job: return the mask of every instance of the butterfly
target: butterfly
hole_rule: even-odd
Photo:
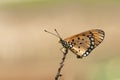
[[[55,28],[55,32],[58,34],[55,34],[46,30],[44,30],[44,31],[53,35],[59,38],[59,42],[62,44],[63,48],[67,50],[68,51],[69,50],[73,52],[77,57],[77,58],[81,58],[85,57],[89,55],[93,49],[94,49],[103,41],[105,36],[105,32],[103,30],[99,29],[94,29],[83,32],[72,36],[64,39],[62,39],[56,29]]]

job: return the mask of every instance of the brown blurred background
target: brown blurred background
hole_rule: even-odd
[[[56,28],[63,38],[65,38],[78,33],[88,30],[96,28],[104,30],[106,34],[105,39],[101,45],[94,50],[92,52],[88,57],[81,59],[77,59],[75,55],[70,52],[69,53],[66,60],[65,65],[62,71],[63,76],[62,76],[61,80],[120,80],[120,30],[120,1],[114,0],[100,0],[102,1],[96,0],[59,0],[61,1],[53,0],[5,0],[0,2],[0,80],[54,80],[62,55],[61,51],[59,50],[62,46],[58,43],[58,39],[53,36],[48,34],[44,32],[44,29],[54,32]]]

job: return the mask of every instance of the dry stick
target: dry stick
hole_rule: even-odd
[[[61,71],[64,65],[64,64],[66,57],[66,56],[68,52],[67,48],[64,53],[63,51],[63,56],[62,60],[60,64],[60,68],[59,66],[58,71],[55,77],[55,80],[59,80],[57,79],[62,76]]]

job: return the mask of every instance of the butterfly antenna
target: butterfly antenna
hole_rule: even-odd
[[[53,33],[46,30],[43,30],[46,32],[55,36],[59,38],[59,35],[57,35]]]
[[[58,37],[61,38],[60,35],[56,29],[54,29],[57,34]]]

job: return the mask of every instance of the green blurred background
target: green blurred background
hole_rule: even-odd
[[[120,80],[120,24],[120,0],[5,0],[1,0],[0,3],[0,80],[54,80],[62,55],[61,51],[59,50],[62,46],[58,43],[58,39],[44,32],[44,29],[54,32],[55,27],[64,39],[65,38],[78,33],[91,29],[98,28],[104,30],[106,34],[105,39],[101,45],[94,50],[92,52],[88,57],[81,59],[77,59],[75,55],[70,52],[69,53],[66,60],[65,65],[62,71],[63,77],[62,75],[61,80]]]

